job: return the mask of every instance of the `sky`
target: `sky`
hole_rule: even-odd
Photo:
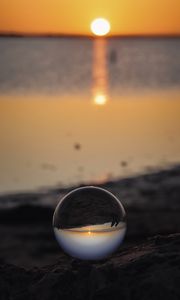
[[[180,34],[180,0],[98,0],[27,0],[0,0],[0,31],[6,32],[41,33],[85,34],[91,34],[90,29],[90,24],[92,20],[98,17],[103,17],[108,19],[111,24],[111,34],[126,34]]]

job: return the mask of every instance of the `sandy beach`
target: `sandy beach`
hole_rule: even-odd
[[[96,262],[83,262],[65,255],[55,240],[52,227],[52,218],[55,207],[60,198],[73,188],[63,189],[53,189],[43,193],[21,194],[1,196],[0,201],[0,223],[1,245],[0,260],[1,264],[0,273],[1,299],[57,299],[61,298],[68,299],[119,299],[120,295],[124,299],[179,299],[180,293],[178,279],[180,275],[178,265],[180,258],[179,254],[180,210],[180,167],[176,166],[169,169],[104,183],[102,187],[114,193],[122,202],[127,213],[127,222],[128,226],[127,235],[124,242],[112,256],[104,260]],[[146,286],[151,288],[146,295]],[[170,285],[165,284],[169,279]]]

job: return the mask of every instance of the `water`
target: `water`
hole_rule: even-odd
[[[180,39],[112,39],[107,42],[78,39],[22,38],[0,38],[0,142],[1,146],[0,165],[0,193],[35,189],[45,187],[94,182],[98,183],[118,177],[123,177],[158,167],[162,167],[180,162],[180,141],[179,137],[180,125]]]
[[[0,93],[18,93],[33,94],[40,93],[61,95],[59,96],[74,94],[87,95],[91,95],[92,77],[93,51],[93,41],[89,40],[75,39],[50,39],[46,38],[42,39],[24,38],[0,38],[0,64],[1,68],[0,79]],[[180,39],[132,39],[113,39],[108,41],[107,50],[108,57],[113,49],[117,52],[117,60],[115,64],[108,62],[109,82],[111,93],[115,95],[136,89],[160,89],[179,88],[180,84]]]
[[[86,93],[91,84],[92,47],[92,42],[87,40],[84,41],[76,39],[11,39],[0,39],[0,48],[1,52],[0,59],[1,72],[0,77],[0,89],[1,93],[19,93],[30,94],[54,94],[63,96],[75,93]]]

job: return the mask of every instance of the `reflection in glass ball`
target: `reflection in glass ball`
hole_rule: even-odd
[[[55,236],[59,244],[65,252],[74,257],[86,260],[93,260],[102,259],[106,257],[116,250],[123,240],[126,232],[125,212],[123,207],[119,200],[111,193],[101,188],[90,186],[79,188],[67,194],[59,203],[56,208],[53,218],[53,225]]]

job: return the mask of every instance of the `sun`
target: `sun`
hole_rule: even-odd
[[[110,25],[109,21],[103,18],[98,18],[94,20],[93,20],[91,24],[91,30],[93,33],[94,34],[98,36],[104,36],[110,32]]]

